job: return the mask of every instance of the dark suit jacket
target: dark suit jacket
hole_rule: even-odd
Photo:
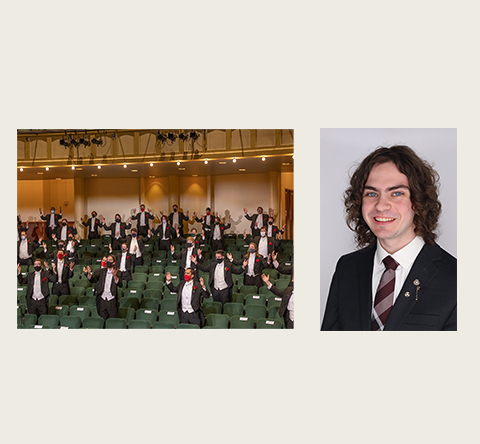
[[[277,240],[273,237],[267,237],[267,241],[268,251],[269,255],[275,251],[277,251],[281,244],[280,240]],[[253,242],[257,245],[257,249],[262,236],[258,236],[253,239]]]
[[[178,227],[180,231],[180,234],[184,235],[183,234],[183,220],[188,221],[189,219],[188,217],[184,215],[184,213],[179,211],[178,213],[179,225]],[[174,212],[172,212],[168,217],[169,222],[172,227],[173,227],[173,220]]]
[[[97,235],[99,234],[98,231],[102,226],[102,224],[97,216],[95,219],[94,227],[94,231]],[[88,228],[88,232],[91,232],[91,226],[92,218],[89,218],[86,223],[84,220],[81,224]]]
[[[150,212],[144,211],[145,217],[145,225],[148,229],[149,227],[149,219],[154,220],[154,217],[152,213]],[[131,216],[132,220],[137,220],[137,230],[139,230],[141,226],[140,225],[140,219],[141,211]]]
[[[284,232],[284,230],[279,228],[275,225],[272,225],[272,238],[273,236],[276,240],[276,236],[281,233],[283,234]],[[268,221],[266,226],[268,230],[269,224],[268,226]],[[267,232],[268,235],[268,231]]]
[[[241,269],[235,269],[232,263],[224,260],[224,278],[227,285],[229,289],[233,288],[233,283],[232,272],[236,274],[240,274],[244,271]],[[217,265],[216,261],[211,262],[208,267],[204,266],[199,260],[196,267],[205,272],[209,272],[209,286],[211,290],[214,286],[214,282],[215,270]]]
[[[56,278],[48,271],[42,268],[41,273],[41,291],[45,298],[47,305],[49,300],[50,292],[48,282],[56,282]],[[35,272],[29,272],[24,278],[20,273],[18,276],[18,281],[20,285],[27,285],[27,289],[26,298],[30,301],[32,300],[34,284],[34,280]]]
[[[200,218],[196,217],[195,216],[195,221],[199,223],[202,223],[202,229],[205,230],[206,233],[212,230],[213,230],[214,225],[215,217],[214,215],[210,214],[210,223],[208,224],[207,225],[206,220],[207,216],[205,215]]]
[[[221,239],[223,242],[224,238],[225,230],[227,230],[231,225],[230,223],[226,224],[221,224],[220,222],[219,226],[220,230]],[[211,231],[212,240],[213,240],[215,228],[215,224],[213,224],[212,227],[212,233]]]
[[[66,241],[68,241],[68,236],[70,233],[73,237],[77,235],[77,229],[73,227],[67,225],[66,228]],[[60,241],[61,233],[63,226],[60,225],[57,229],[55,234],[58,242],[59,239]]]
[[[113,223],[107,226],[105,223],[100,226],[106,230],[110,230],[111,232],[111,237],[113,240],[116,236],[116,222],[113,222]],[[120,238],[125,238],[126,234],[125,230],[132,228],[130,223],[120,222]]]
[[[95,283],[94,291],[96,296],[98,297],[102,295],[104,290],[105,282],[108,269],[106,268],[98,268],[93,272],[89,282]],[[110,288],[112,295],[116,297],[118,303],[117,292],[117,288],[119,287],[121,288],[123,284],[122,277],[122,272],[118,271],[117,274],[119,281],[117,285],[112,277],[111,286]]]
[[[187,249],[185,248],[178,253],[174,252],[172,255],[176,260],[180,260],[180,266],[182,270],[182,272],[184,272],[186,267],[187,253]],[[192,255],[196,256],[197,255],[197,251],[194,245]],[[196,265],[192,262],[191,263],[191,267],[194,271],[196,269]]]
[[[138,232],[137,235],[137,241],[138,247],[142,255],[143,256],[145,248],[144,243],[148,241],[149,237],[138,236]],[[126,240],[127,246],[127,250],[129,253],[130,249],[130,245],[132,240],[132,236],[130,235],[129,235]]]
[[[156,229],[151,230],[152,232],[153,233],[159,236],[159,243],[161,239],[162,241],[163,235],[163,223],[160,223],[157,227]],[[167,222],[165,232],[165,237],[168,239],[172,239],[172,237],[174,233],[174,231],[171,225]]]
[[[46,221],[47,223],[46,227],[50,227],[50,219],[51,213],[46,214],[48,215],[41,215],[40,217],[41,219]],[[62,218],[63,214],[61,213],[59,214],[55,213],[54,221],[55,223],[55,227],[58,227],[59,225],[59,220]]]
[[[285,290],[281,290],[274,286],[273,284],[270,290],[271,292],[277,296],[281,297],[282,299],[281,305],[279,311],[279,315],[285,318],[288,313],[287,307],[293,292],[293,286],[291,283]]]
[[[64,266],[63,266],[61,271],[62,285],[67,287],[68,288],[69,288],[68,279],[72,278],[73,274],[73,272],[70,268],[66,260],[66,258],[64,258]],[[50,268],[50,273],[55,278],[54,282],[58,282],[58,274],[59,270],[57,270],[57,274],[53,272],[53,267]],[[57,266],[58,262],[56,259],[55,261],[54,261]]]
[[[201,310],[201,296],[204,296],[206,298],[210,297],[210,293],[208,291],[204,291],[199,282],[194,281],[194,287],[198,288],[192,290],[192,295],[191,304],[194,311],[197,312]],[[177,293],[177,306],[179,311],[182,310],[182,294],[183,288],[186,282],[182,281],[179,285],[175,286],[171,282],[165,286],[173,293]]]
[[[269,267],[267,260],[259,255],[258,255],[255,260],[254,267],[254,272],[255,276],[261,275],[264,269]],[[246,254],[242,259],[238,260],[233,259],[235,260],[232,261],[234,265],[239,265],[243,267],[243,263],[244,259],[246,259]],[[248,269],[248,263],[244,270],[243,268],[242,267],[242,272],[245,271],[246,274]]]
[[[132,259],[135,260],[135,256],[130,255],[130,254],[127,250],[125,264],[125,268],[127,272],[131,272],[132,260]],[[116,256],[116,264],[119,269],[120,265],[122,257],[122,253],[118,253]]]
[[[39,247],[39,243],[35,241],[31,240],[27,240],[27,247],[28,255],[32,256],[33,254],[35,249]],[[18,258],[19,256],[20,250],[19,252],[21,240],[19,241],[17,241],[17,254]]]
[[[383,330],[457,330],[457,260],[436,244],[432,245],[425,244],[416,259],[395,302]],[[372,294],[372,283],[373,263],[376,245],[341,257],[337,264],[336,270],[332,280],[324,318],[321,330],[371,330]],[[420,280],[420,288],[418,292],[418,300],[416,300],[416,286],[412,283],[416,279]]]
[[[258,213],[256,213],[251,216],[250,216],[247,214],[245,214],[245,216],[250,222],[251,220],[251,227],[252,233],[255,228],[255,224],[258,216]],[[263,225],[261,226],[267,226],[268,224],[268,220],[269,216],[267,214],[263,213]]]

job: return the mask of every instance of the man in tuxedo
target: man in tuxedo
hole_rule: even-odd
[[[111,238],[112,240],[111,244],[114,250],[119,250],[121,246],[122,242],[124,242],[126,238],[126,230],[131,229],[131,217],[128,222],[129,223],[122,222],[120,214],[117,213],[115,216],[115,222],[114,222],[107,226],[105,222],[105,218],[102,219],[102,223],[101,227],[106,230],[110,230],[111,234]]]
[[[210,243],[210,240],[212,236],[212,232],[214,225],[214,217],[211,213],[211,211],[210,207],[206,207],[206,214],[200,218],[198,218],[196,212],[192,213],[195,218],[195,222],[202,223],[202,229],[207,243]]]
[[[170,272],[166,272],[166,287],[173,293],[177,293],[177,304],[180,323],[189,324],[195,324],[202,328],[205,324],[205,317],[201,309],[201,297],[209,298],[210,294],[207,290],[202,276],[198,281],[194,281],[194,272],[192,268],[185,269],[183,278],[179,285],[174,286],[171,281],[172,277]]]
[[[60,296],[61,295],[70,294],[70,290],[68,281],[73,275],[73,268],[75,264],[74,262],[67,263],[63,250],[58,250],[56,257],[52,262],[52,268],[49,272],[54,276],[55,280],[52,289],[52,294]]]
[[[260,231],[262,227],[267,225],[268,221],[268,215],[263,213],[263,208],[259,206],[257,209],[257,214],[252,216],[248,215],[248,209],[244,207],[244,214],[247,220],[251,221],[252,237],[260,236]]]
[[[356,234],[357,244],[364,249],[342,256],[339,260],[332,280],[321,330],[457,330],[457,297],[456,292],[457,266],[456,259],[435,243],[437,224],[441,209],[437,187],[438,175],[427,162],[419,158],[413,150],[406,146],[394,146],[390,148],[379,148],[364,159],[352,176],[345,197],[348,224]]]
[[[171,244],[171,254],[173,258],[180,261],[180,276],[182,280],[186,269],[189,268],[195,270],[195,264],[192,260],[195,256],[195,240],[191,236],[186,239],[186,246],[179,253],[175,253],[175,247]],[[202,252],[199,249],[198,252]]]
[[[235,269],[232,263],[225,261],[225,252],[222,250],[218,250],[215,255],[216,259],[214,263],[213,261],[208,267],[203,265],[203,259],[200,250],[198,253],[198,257],[193,256],[192,261],[198,269],[205,272],[209,272],[209,287],[214,300],[222,302],[222,305],[232,301],[232,295],[233,283],[232,272],[236,274],[241,274],[243,270]]]
[[[257,246],[259,254],[266,259],[275,251],[277,251],[280,246],[281,242],[274,237],[267,237],[267,227],[263,226],[260,231],[260,236],[254,238],[253,241]],[[243,234],[246,235],[246,233]]]
[[[128,246],[126,242],[123,242],[121,246],[121,252],[116,255],[116,262],[120,271],[122,272],[122,279],[128,282],[128,281],[132,280],[131,274],[132,260],[136,258],[128,253]],[[110,254],[112,254],[112,249],[110,244]]]
[[[178,207],[177,205],[173,205],[173,211],[168,217],[169,222],[174,231],[176,236],[176,231],[178,227],[179,231],[179,235],[182,236],[184,235],[183,230],[183,221],[188,221],[189,219],[188,215],[189,213],[187,210],[185,214],[183,213],[178,211]]]
[[[283,234],[286,225],[284,224],[281,230],[278,226],[274,225],[274,219],[272,215],[270,215],[268,219],[267,228],[267,236],[276,239],[279,234]]]
[[[29,273],[24,278],[21,274],[21,269],[20,264],[17,265],[18,273],[18,283],[21,285],[27,285],[26,301],[28,313],[35,314],[39,317],[44,314],[48,314],[48,303],[50,295],[48,282],[54,282],[55,278],[49,271],[48,263],[44,262],[46,269],[42,270],[42,261],[39,259],[35,259],[34,264],[34,271]]]
[[[280,290],[269,281],[269,277],[262,273],[262,281],[266,284],[268,289],[274,294],[282,298],[282,300],[279,311],[279,315],[283,317],[286,329],[294,329],[294,298],[293,277],[293,273],[292,276],[291,282],[285,290]]]
[[[136,228],[132,228],[131,233],[127,238],[126,242],[128,247],[128,251],[132,258],[134,267],[138,265],[143,265],[144,261],[143,257],[145,249],[144,242],[147,242],[151,235],[149,231],[146,237],[142,236],[139,236]]]
[[[95,283],[94,292],[95,290],[96,300],[97,312],[105,321],[109,318],[113,318],[117,317],[118,311],[118,306],[117,289],[122,287],[122,273],[116,266],[116,258],[112,255],[108,255],[106,262],[106,267],[96,269],[93,274],[89,266],[84,267],[84,271],[90,282]]]
[[[44,216],[41,208],[39,208],[40,214],[41,219],[46,221],[46,236],[50,239],[52,239],[52,234],[56,234],[56,232],[59,226],[59,221],[62,217],[62,210],[60,206],[60,214],[55,213],[55,207],[51,206],[51,214]]]
[[[67,240],[70,233],[73,237],[77,236],[77,230],[74,222],[72,227],[70,227],[69,228],[67,219],[62,219],[60,226],[57,229],[56,233],[52,234],[52,237],[55,241],[55,238],[61,240],[65,241]]]
[[[39,243],[33,240],[27,240],[27,234],[25,230],[20,232],[20,239],[17,243],[17,262],[21,265],[33,265],[33,258],[34,250],[39,247]]]
[[[154,216],[149,207],[145,212],[145,205],[141,203],[140,208],[140,212],[136,214],[136,209],[132,210],[134,214],[131,217],[132,220],[137,220],[137,232],[139,236],[146,236],[150,228],[149,221],[150,218],[153,222]]]
[[[102,227],[102,224],[100,220],[97,216],[97,212],[96,211],[92,211],[91,216],[91,218],[89,218],[86,223],[83,218],[80,219],[82,224],[83,225],[88,228],[88,238],[89,240],[94,239],[99,239],[100,235],[98,230]]]
[[[160,250],[170,251],[171,243],[171,239],[175,236],[174,231],[170,224],[168,222],[166,215],[162,215],[160,224],[158,225],[156,229],[151,229],[151,232],[159,236],[159,242],[158,246]]]
[[[215,217],[215,220],[212,231],[211,247],[213,251],[220,250],[224,250],[224,238],[225,230],[231,227],[230,221],[226,224],[222,224],[219,217]]]

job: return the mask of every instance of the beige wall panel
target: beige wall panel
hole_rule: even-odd
[[[268,146],[274,146],[275,144],[275,130],[259,130],[261,129],[257,130],[257,144],[256,142],[257,147]]]
[[[55,138],[57,139],[53,139],[51,144],[52,150],[52,154],[53,158],[58,159],[64,158],[67,159],[70,153],[71,153],[74,159],[76,159],[77,155],[77,149],[75,148],[67,148],[67,150],[64,146],[60,145],[60,138]],[[79,152],[81,156],[84,149],[83,145],[79,148],[78,152]],[[78,139],[80,137],[77,137],[77,141]]]
[[[43,159],[47,158],[47,144],[46,140],[36,139],[30,141],[30,159]],[[36,147],[36,155],[35,152],[35,145]]]
[[[18,160],[26,158],[25,157],[25,143],[17,140],[17,158]]]
[[[201,224],[194,221],[193,212],[197,212],[197,216],[200,217],[205,214],[205,208],[209,206],[208,185],[207,186],[208,179],[205,175],[201,177],[181,177],[179,185],[181,192],[180,208],[186,211],[188,210],[190,219],[187,225],[187,230],[190,231],[194,226],[200,233],[201,229]]]
[[[250,130],[246,129],[242,130],[238,129],[236,130],[232,130],[232,148],[241,148],[242,146],[242,141],[243,143],[243,147],[246,148],[250,147]]]
[[[282,145],[293,145],[294,142],[293,137],[293,130],[292,130],[284,129],[286,130],[282,130]]]
[[[167,216],[170,212],[168,205],[168,200],[169,182],[168,177],[158,177],[160,178],[145,179],[145,199],[144,204],[153,211],[155,216],[154,227],[156,227],[159,222],[160,216],[160,211],[163,211]]]
[[[223,129],[223,131],[219,130],[214,130],[216,131],[212,131],[207,134],[207,149],[218,150],[226,149],[226,133]],[[207,152],[207,156],[208,158],[208,154]]]
[[[134,137],[129,135],[122,135],[122,136],[118,138],[118,156],[122,156],[124,152],[126,154],[133,154],[134,152]],[[123,152],[122,151],[122,145],[123,147]]]
[[[40,221],[39,210],[40,206],[44,212],[49,211],[50,207],[47,209],[43,207],[43,181],[35,180],[17,180],[17,213],[21,215],[23,221]]]

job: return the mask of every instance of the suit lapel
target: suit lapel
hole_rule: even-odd
[[[435,246],[425,244],[415,261],[398,296],[385,325],[385,330],[399,330],[408,315],[416,304],[416,297],[417,287],[413,282],[418,279],[420,288],[418,292],[418,299],[422,298],[422,291],[424,291],[435,277],[439,270],[434,261],[440,259],[441,253],[436,244]]]
[[[375,246],[365,251],[365,256],[361,261],[359,265],[358,284],[359,297],[358,300],[359,302],[360,322],[362,330],[371,330],[372,300],[372,284],[373,262],[376,249],[376,243]]]

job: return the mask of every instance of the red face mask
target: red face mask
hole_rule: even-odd
[[[106,261],[101,261],[101,265],[102,267],[106,267],[107,265]]]
[[[141,210],[143,213],[145,209],[143,208],[141,208]]]
[[[206,215],[210,215],[210,212],[206,212]]]
[[[64,256],[62,255],[64,254],[57,254],[58,259],[62,260]]]
[[[189,282],[191,280],[192,276],[190,275],[185,274],[184,277],[186,282]]]

